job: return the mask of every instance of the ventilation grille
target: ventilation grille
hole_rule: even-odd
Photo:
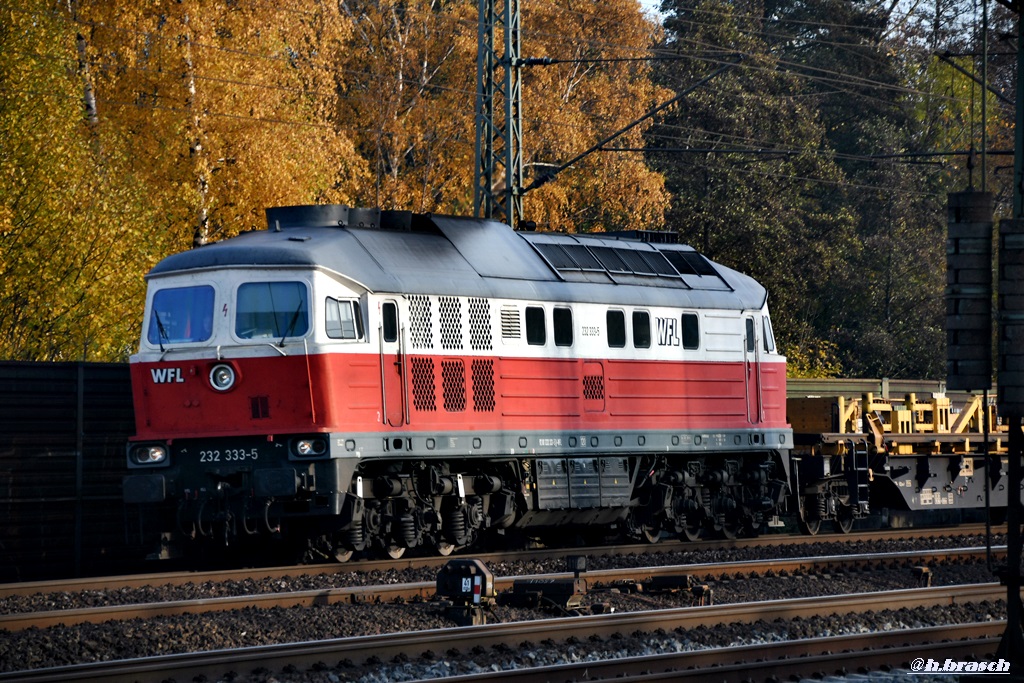
[[[473,409],[477,412],[493,412],[495,408],[494,375],[493,368],[493,360],[472,360],[471,370],[472,374],[473,400]]]
[[[411,357],[413,405],[417,411],[436,411],[436,396],[434,370],[434,362],[431,358]]]
[[[253,419],[264,419],[270,417],[269,410],[269,396],[256,396],[250,398],[251,406],[251,414]]]
[[[469,298],[470,337],[471,348],[475,350],[492,350],[492,332],[491,327],[490,304],[487,299],[479,298]]]
[[[461,350],[463,346],[463,335],[462,326],[461,303],[458,297],[439,297],[439,315],[441,339],[441,348],[448,350]]]
[[[515,307],[508,306],[501,308],[501,317],[502,339],[521,339],[521,323],[519,310]]]
[[[432,344],[432,306],[429,297],[422,295],[409,295],[409,304],[411,323],[411,344],[413,349],[429,349]]]
[[[583,395],[585,399],[592,400],[604,400],[605,395],[604,380],[603,375],[584,375],[583,380]]]
[[[441,360],[443,400],[445,410],[451,412],[463,412],[466,407],[466,397],[465,364],[460,360]]]

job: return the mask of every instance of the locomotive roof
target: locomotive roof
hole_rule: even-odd
[[[266,210],[269,229],[245,232],[239,236],[165,258],[151,270],[148,277],[205,269],[279,267],[315,268],[335,272],[372,292],[492,297],[496,298],[700,308],[759,309],[765,304],[767,290],[750,277],[705,259],[688,245],[656,244],[649,241],[652,233],[633,233],[642,239],[612,235],[517,232],[495,220],[332,206],[280,207]]]

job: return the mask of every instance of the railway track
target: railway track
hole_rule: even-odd
[[[625,659],[611,659],[502,671],[502,680],[511,682],[544,680],[550,683],[605,680],[626,681],[706,681],[713,670],[714,681],[724,683],[748,683],[752,681],[793,680],[792,676],[820,680],[832,675],[842,677],[849,673],[894,668],[905,668],[917,657],[965,660],[972,658],[993,660],[1000,637],[1006,627],[1005,621],[998,621],[820,638],[654,655]],[[483,683],[494,679],[493,673],[464,675],[447,678],[446,683]]]
[[[253,669],[298,671],[325,666],[325,662],[348,660],[354,662],[385,662],[393,659],[428,658],[453,651],[503,652],[548,641],[560,642],[613,640],[625,633],[674,633],[714,625],[806,619],[822,614],[841,616],[881,611],[897,605],[908,609],[996,601],[1005,596],[1005,589],[994,583],[855,594],[540,620],[422,632],[348,638],[99,663],[0,674],[0,683],[18,680],[27,683],[87,680],[108,683],[153,679],[197,680],[200,675],[210,679]],[[843,638],[816,638],[778,644],[740,647],[616,661],[590,661],[544,669],[545,680],[577,680],[584,668],[588,680],[628,674],[630,680],[684,680],[700,680],[713,665],[716,680],[730,681],[750,678],[753,668],[762,679],[778,669],[788,675],[809,665],[811,672],[866,666],[901,666],[926,652],[924,643],[939,642],[943,656],[990,658],[1004,625],[1000,622],[872,635],[860,634]],[[503,677],[536,679],[541,671],[501,673]],[[857,650],[852,656],[833,654],[845,650]],[[729,661],[734,669],[728,672],[720,663]],[[463,677],[450,680],[486,680],[479,677]],[[691,667],[703,667],[704,671],[685,671]],[[806,661],[786,659],[802,655]]]
[[[414,568],[441,568],[453,557],[408,557],[397,560],[365,560],[340,564],[336,562],[317,564],[254,568],[222,569],[206,571],[182,571],[0,584],[0,596],[17,595],[23,596],[54,592],[105,591],[146,586],[180,585],[200,583],[207,581],[236,581],[359,572],[369,573],[374,572],[384,573]],[[879,541],[984,536],[985,524],[969,524],[953,527],[873,530],[846,534],[820,534],[816,536],[767,534],[759,537],[728,540],[686,541],[669,540],[654,544],[627,544],[611,546],[554,548],[482,553],[470,555],[490,565],[527,559],[541,561],[563,558],[570,555],[603,556],[621,556],[766,547],[785,547],[834,543],[868,543]],[[1005,533],[1005,525],[993,527],[993,534]]]
[[[0,629],[15,632],[30,628],[46,628],[62,624],[66,626],[136,618],[143,619],[168,616],[237,610],[248,608],[267,609],[363,603],[389,603],[431,599],[436,592],[436,581],[347,587],[176,601],[128,604],[76,609],[28,612],[0,615]],[[867,554],[694,564],[600,570],[585,573],[586,580],[595,587],[631,583],[637,584],[648,580],[690,576],[696,578],[725,576],[746,577],[771,573],[796,575],[877,566],[884,563],[890,566],[931,565],[942,562],[983,562],[986,557],[986,548],[968,548],[879,554]],[[495,592],[509,590],[517,580],[530,577],[494,577]],[[544,574],[545,579],[572,578],[571,572]],[[993,548],[994,554],[1005,555],[1005,545]]]

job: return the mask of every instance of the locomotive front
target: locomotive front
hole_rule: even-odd
[[[128,446],[128,466],[132,472],[123,483],[124,500],[174,519],[174,535],[188,539],[210,539],[225,543],[239,537],[280,532],[282,524],[310,528],[298,537],[315,533],[320,519],[352,518],[358,501],[347,493],[352,475],[351,458],[331,457],[332,450],[345,449],[331,440],[332,401],[329,386],[339,366],[336,357],[357,354],[365,344],[364,289],[319,269],[302,236],[261,231],[165,259],[149,275],[143,333],[138,352],[130,360],[137,433]],[[339,353],[328,355],[314,352],[326,344]],[[326,322],[317,330],[312,327],[314,316]]]

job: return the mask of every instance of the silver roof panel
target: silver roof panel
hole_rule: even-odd
[[[148,277],[157,278],[181,272],[222,268],[314,268],[337,273],[375,293],[395,293],[472,296],[549,301],[701,308],[760,309],[766,301],[766,290],[750,277],[720,265],[704,261],[690,247],[584,235],[515,232],[497,221],[434,215],[405,214],[399,229],[389,229],[386,217],[382,227],[368,228],[277,221],[284,229],[255,231],[165,258],[150,271]],[[699,259],[706,274],[638,274],[620,266],[614,272],[598,270],[580,246],[639,251],[688,252],[687,260]],[[537,247],[542,244],[568,246],[567,254],[575,250],[576,259],[553,264]],[[608,263],[639,263],[632,254],[603,254]],[[681,254],[669,254],[685,269]],[[571,264],[587,260],[586,269]],[[561,251],[550,254],[564,260]]]

